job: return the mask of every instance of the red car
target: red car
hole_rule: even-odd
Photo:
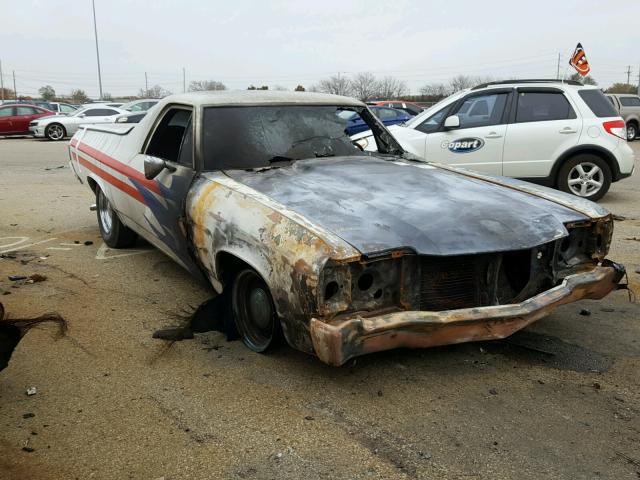
[[[381,106],[403,110],[413,116],[417,115],[423,111],[422,107],[410,102],[402,101],[377,101],[373,105]]]
[[[30,134],[29,129],[29,123],[33,120],[42,117],[56,114],[46,109],[32,105],[26,104],[12,104],[10,105],[0,105],[0,135],[26,135]]]

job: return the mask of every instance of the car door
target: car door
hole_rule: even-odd
[[[29,124],[31,120],[38,117],[38,114],[42,111],[35,107],[25,106],[17,106],[16,109],[15,116],[13,120],[13,125],[14,131],[19,132],[28,132],[29,128]]]
[[[133,220],[148,232],[150,241],[194,274],[199,276],[201,272],[190,253],[189,242],[186,236],[185,213],[186,196],[196,174],[194,163],[194,144],[193,111],[190,107],[179,105],[169,105],[157,119],[156,124],[146,142],[142,152],[134,160],[134,164],[144,168],[145,163],[156,161],[165,162],[166,166],[150,183],[136,185],[144,201],[130,200],[129,213]]]
[[[503,175],[522,178],[548,176],[556,159],[578,143],[582,128],[582,120],[576,116],[576,112],[570,101],[561,89],[549,87],[536,88],[530,87],[519,87],[517,91],[516,99],[507,130],[503,160]]]
[[[13,133],[13,125],[14,107],[8,106],[0,107],[0,135]]]
[[[501,175],[503,170],[502,165],[503,151],[507,122],[507,107],[513,89],[492,89],[478,92],[472,92],[460,99],[446,111],[446,115],[442,115],[437,119],[439,123],[432,133],[427,134],[425,156],[426,160],[439,162],[462,167],[477,171],[494,175]],[[446,118],[455,115],[459,120],[459,126],[454,128],[446,128],[444,125]]]

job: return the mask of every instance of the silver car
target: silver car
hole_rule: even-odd
[[[117,116],[128,112],[119,108],[99,105],[81,109],[70,115],[56,115],[40,118],[29,123],[29,131],[36,137],[45,137],[50,140],[62,140],[66,137],[73,136],[78,129],[80,125],[86,125],[106,123],[115,123]]]

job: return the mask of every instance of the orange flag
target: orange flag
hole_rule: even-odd
[[[590,67],[583,48],[579,42],[569,62],[571,66],[573,66],[580,75],[584,77],[588,75],[590,71]]]

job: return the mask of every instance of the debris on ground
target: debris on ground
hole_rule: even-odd
[[[45,281],[48,278],[44,275],[40,274],[33,274],[28,277],[26,283],[36,283]]]
[[[87,246],[93,245],[94,242],[89,240],[88,240],[84,242],[84,245]]]
[[[51,167],[46,167],[45,170],[48,171],[53,170],[64,169],[65,167],[65,165],[59,165],[61,166]]]
[[[591,315],[591,311],[587,309],[581,309],[579,313],[580,315],[585,316],[589,316]]]
[[[210,331],[218,331],[224,333],[229,341],[237,339],[238,335],[232,316],[228,295],[222,294],[212,298],[204,302],[187,318],[181,317],[186,323],[181,326],[175,326],[162,329],[155,331],[152,336],[154,338],[169,341],[178,341],[194,338],[194,333],[202,333]]]
[[[31,396],[36,395],[37,391],[36,387],[30,387],[28,388],[27,388],[26,392],[25,392],[27,396]]]
[[[635,236],[633,237],[625,237],[625,240],[634,241],[640,242],[640,237],[635,237]]]
[[[18,281],[27,279],[27,277],[23,275],[9,275],[8,278],[11,281]]]
[[[30,412],[23,414],[22,417],[24,419],[32,418],[35,417],[35,414]]]
[[[62,336],[66,333],[67,325],[63,317],[56,313],[47,313],[34,318],[22,319],[10,319],[5,316],[4,306],[0,302],[0,372],[7,367],[12,354],[22,337],[32,328],[44,322],[52,322],[58,324],[58,335]],[[31,387],[27,391],[27,395],[35,395],[35,387]],[[33,393],[30,393],[31,388],[33,389]]]
[[[623,221],[627,218],[621,215],[613,214],[612,216],[614,221]]]
[[[498,393],[496,389],[495,388],[491,388],[490,390],[489,388],[489,393],[492,395],[498,395]]]

